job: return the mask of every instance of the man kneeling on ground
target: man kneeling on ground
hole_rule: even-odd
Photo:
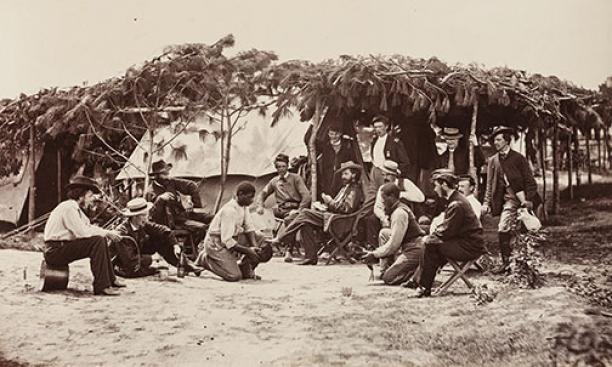
[[[479,258],[485,251],[482,226],[469,202],[461,193],[456,190],[457,178],[454,174],[447,171],[439,170],[431,174],[436,194],[448,200],[448,204],[444,212],[444,220],[435,230],[433,234],[425,237],[425,248],[421,266],[422,271],[416,295],[418,298],[431,296],[431,289],[437,270],[446,263],[448,258],[458,261],[467,261]]]
[[[44,252],[44,258],[47,264],[59,266],[63,266],[80,259],[90,258],[91,270],[94,276],[93,287],[94,295],[114,296],[119,294],[115,288],[126,287],[116,279],[108,250],[107,240],[116,241],[121,238],[117,231],[107,230],[91,224],[89,219],[83,211],[91,207],[94,201],[94,193],[102,192],[94,180],[88,177],[80,176],[75,176],[66,187],[68,199],[60,203],[51,213],[45,225],[44,234],[45,247]]]
[[[227,281],[238,281],[242,279],[261,279],[253,272],[258,264],[269,261],[272,256],[272,247],[268,244],[262,246],[263,236],[255,232],[248,207],[253,203],[255,195],[255,188],[250,182],[242,182],[237,186],[235,198],[226,203],[214,217],[203,242],[199,246],[199,253],[196,263]]]
[[[150,268],[152,254],[159,253],[168,264],[178,268],[181,249],[172,231],[169,227],[151,222],[147,220],[149,211],[153,205],[142,198],[135,198],[127,203],[127,207],[120,213],[128,219],[116,229],[123,236],[130,236],[138,246],[138,253],[135,254],[123,247],[123,241],[115,244],[118,254],[118,273],[126,277],[138,277],[154,274],[156,270]],[[184,257],[186,272],[193,271],[197,276],[203,270]]]
[[[381,272],[381,278],[387,285],[398,285],[411,279],[418,267],[423,250],[423,246],[419,238],[425,235],[408,205],[400,201],[400,188],[394,183],[385,183],[380,190],[385,211],[390,217],[390,228],[381,229],[379,235],[379,247],[371,252],[367,252],[363,258],[365,262],[371,263],[380,258]]]

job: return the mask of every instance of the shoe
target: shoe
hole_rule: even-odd
[[[417,287],[415,295],[415,298],[422,298],[431,297],[431,289],[427,289],[419,286],[420,287]]]
[[[284,262],[288,263],[292,263],[293,261],[293,259],[289,253],[287,253],[287,254],[284,258]]]
[[[188,259],[186,259],[185,264],[185,269],[187,273],[192,272],[197,276],[201,276],[200,275],[204,270],[204,268],[200,267],[197,265],[192,261]]]
[[[402,287],[406,288],[417,289],[418,287],[418,286],[417,282],[411,279],[401,284]]]
[[[316,259],[306,259],[304,260],[295,264],[299,265],[317,265],[318,260]]]
[[[115,289],[111,287],[107,287],[109,288],[105,288],[99,291],[94,291],[94,295],[107,296],[116,296],[120,295],[120,292]]]
[[[112,285],[110,285],[114,288],[125,288],[127,286],[126,284],[121,282],[116,279],[112,282]]]

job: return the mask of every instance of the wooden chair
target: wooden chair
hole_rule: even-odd
[[[448,263],[453,267],[453,273],[439,288],[435,290],[434,295],[438,296],[442,294],[447,291],[449,287],[459,279],[463,281],[472,292],[475,287],[469,280],[466,275],[466,272],[473,266],[477,263],[478,259],[475,259],[463,262],[458,261],[450,259],[447,259]]]

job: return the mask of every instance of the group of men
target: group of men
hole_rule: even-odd
[[[122,276],[144,276],[153,272],[145,256],[158,252],[170,265],[184,267],[187,272],[201,273],[205,269],[228,281],[259,278],[254,271],[259,264],[272,258],[272,244],[290,247],[299,242],[305,252],[305,258],[298,265],[317,265],[320,233],[328,230],[333,215],[354,213],[360,209],[367,196],[373,196],[373,210],[366,218],[366,242],[376,248],[363,254],[363,260],[368,263],[380,262],[382,280],[389,285],[417,286],[417,297],[429,296],[436,272],[449,259],[463,261],[476,259],[486,251],[482,235],[481,214],[501,214],[499,236],[502,258],[502,271],[507,272],[511,251],[511,238],[518,208],[522,206],[531,209],[539,205],[535,181],[525,158],[509,148],[512,131],[506,128],[495,129],[492,135],[493,143],[498,153],[489,159],[485,199],[482,207],[473,194],[475,182],[472,176],[458,176],[448,169],[436,169],[430,178],[435,192],[446,205],[427,236],[413,209],[425,200],[425,196],[411,180],[400,176],[410,163],[400,141],[388,135],[389,121],[383,117],[376,117],[373,122],[377,136],[371,147],[372,166],[368,172],[370,185],[364,195],[361,182],[364,166],[352,160],[336,127],[329,132],[329,146],[321,150],[319,169],[327,174],[316,201],[311,205],[311,195],[301,176],[288,171],[289,157],[279,153],[274,162],[278,173],[257,196],[255,187],[249,182],[239,183],[233,198],[213,216],[198,210],[202,205],[195,182],[169,177],[172,166],[162,161],[154,162],[152,169],[152,186],[145,198],[132,199],[121,213],[128,219],[116,229],[108,230],[91,224],[85,212],[92,204],[95,194],[101,192],[93,179],[76,176],[67,187],[67,200],[59,204],[51,214],[45,228],[45,261],[51,265],[65,265],[75,260],[89,257],[94,278],[93,293],[101,295],[118,295],[117,288],[125,286],[115,278],[115,269]],[[275,201],[273,215],[284,223],[272,240],[265,240],[255,229],[249,208],[255,202],[257,213],[262,214],[265,200],[273,193]],[[184,256],[173,231],[178,225],[190,228],[199,253],[193,262]],[[130,263],[129,257],[119,256],[126,249],[119,245],[127,237],[137,245],[139,256],[137,263]],[[114,249],[118,262],[112,263],[109,248]]]

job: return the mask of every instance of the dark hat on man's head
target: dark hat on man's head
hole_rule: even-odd
[[[100,193],[101,191],[95,180],[89,177],[78,175],[72,178],[69,183],[64,189],[69,190],[75,188],[86,188],[90,190],[95,193]]]
[[[358,174],[362,171],[362,166],[352,161],[348,161],[347,162],[343,162],[340,167],[335,173],[335,174],[342,173],[345,169],[350,169],[354,171]]]
[[[503,133],[509,134],[513,136],[515,135],[515,131],[512,128],[504,126],[498,126],[496,127],[495,127],[490,135],[490,138],[491,140],[496,136],[500,134],[505,134]]]
[[[167,163],[162,159],[152,163],[151,171],[148,175],[155,175],[163,173],[167,173],[171,170],[173,166],[171,163]]]

